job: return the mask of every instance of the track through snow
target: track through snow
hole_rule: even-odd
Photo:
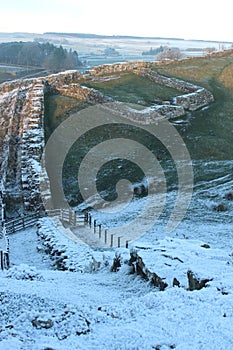
[[[196,350],[208,349],[215,350],[233,350],[233,317],[232,266],[228,266],[226,261],[221,261],[223,280],[215,282],[202,290],[191,292],[181,288],[169,287],[163,292],[158,291],[140,278],[134,275],[127,275],[126,267],[122,267],[118,273],[110,273],[110,266],[104,266],[98,271],[94,273],[87,273],[52,270],[47,257],[37,251],[36,247],[38,243],[35,228],[11,236],[11,262],[13,266],[9,271],[0,274],[0,350],[6,349],[19,350],[42,350],[49,349],[60,350],[75,349],[123,350],[174,349],[185,350],[189,349]],[[187,252],[189,246],[184,239],[184,244],[180,246],[180,252],[175,252],[178,256],[183,251]],[[110,252],[109,256],[114,256],[114,252]],[[223,259],[226,259],[226,253],[223,253]],[[216,264],[220,264],[220,260],[216,260]],[[217,285],[221,290],[216,289]]]

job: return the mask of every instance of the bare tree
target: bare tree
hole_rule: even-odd
[[[169,59],[171,60],[178,59],[182,58],[183,56],[179,48],[174,47],[168,48],[170,47],[164,47],[163,51],[160,52],[157,56],[157,58],[158,60]]]
[[[205,53],[206,54],[211,54],[211,53],[216,51],[216,48],[214,47],[207,47],[207,49],[206,47],[204,51]]]

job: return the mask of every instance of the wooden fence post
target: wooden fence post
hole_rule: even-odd
[[[101,224],[99,224],[99,240],[101,237],[101,228],[102,228]]]
[[[121,241],[120,243],[121,240],[121,237],[118,237],[118,247],[119,249],[121,245]]]
[[[114,235],[112,233],[111,235],[111,241],[110,246],[112,249],[113,245],[113,239]]]
[[[88,213],[87,211],[84,215],[84,223],[86,223],[87,225],[88,221]]]
[[[0,254],[1,268],[1,270],[4,270],[4,255],[2,250],[1,249]]]
[[[4,262],[6,266],[6,267],[8,270],[10,266],[9,253],[9,252],[5,252],[4,255]]]
[[[104,241],[106,245],[107,243],[107,229],[105,229],[105,236]]]
[[[129,243],[128,239],[127,241],[126,239],[126,247],[128,250]]]
[[[74,211],[74,222],[73,223],[75,227],[77,223],[76,211]]]
[[[89,215],[89,225],[91,229],[92,222],[92,218],[90,214]]]
[[[96,220],[94,220],[94,235],[96,232]]]
[[[69,209],[69,223],[71,226],[72,222],[72,211],[73,210]]]

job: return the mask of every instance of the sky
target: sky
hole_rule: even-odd
[[[142,1],[132,0],[21,0],[0,0],[0,32],[21,32],[42,33],[50,31],[55,32],[89,33],[111,35],[125,35],[159,37],[174,37],[188,39],[194,39],[224,41],[233,41],[231,2],[230,0],[213,1],[214,0],[196,0],[192,1],[182,0],[168,0],[164,1],[152,0],[144,0]]]

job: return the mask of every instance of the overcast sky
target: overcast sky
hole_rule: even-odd
[[[163,37],[176,37],[188,39],[196,39],[229,41],[233,41],[231,1],[227,0],[216,1],[212,0],[195,0],[191,1],[183,0],[144,0],[140,1],[134,0],[35,0],[0,0],[0,32],[15,32],[24,31],[28,32],[41,33],[49,31],[64,32],[89,33],[113,35],[127,35]]]

